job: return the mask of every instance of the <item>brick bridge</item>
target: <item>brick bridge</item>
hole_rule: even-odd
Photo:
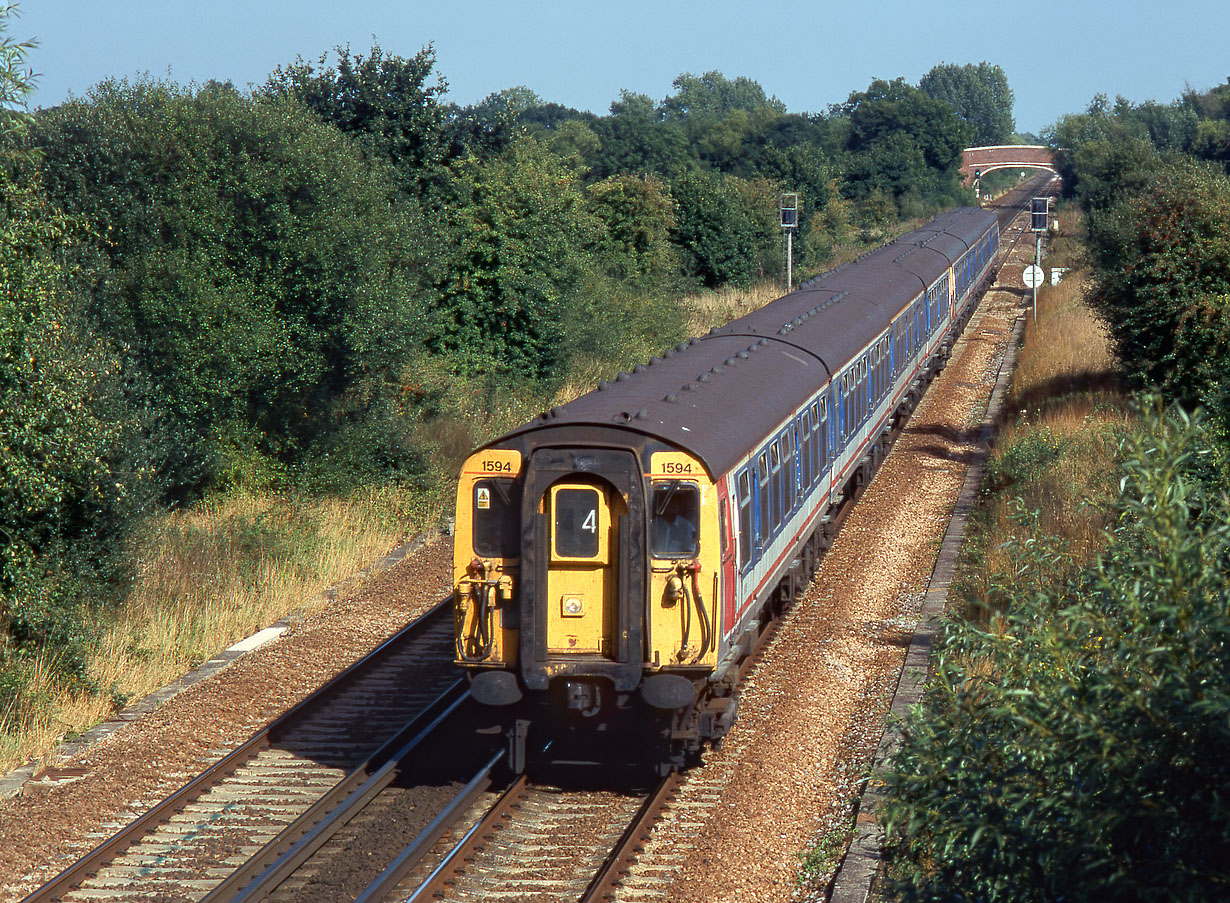
[[[1025,168],[1042,169],[1055,173],[1056,167],[1053,151],[1045,146],[1019,145],[1001,145],[969,148],[965,149],[960,170],[963,177],[963,184],[968,185],[973,183],[976,171],[983,176],[994,170],[1013,168]]]

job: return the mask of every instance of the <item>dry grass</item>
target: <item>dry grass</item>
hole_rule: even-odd
[[[1054,573],[1092,558],[1102,547],[1107,510],[1117,491],[1115,454],[1120,435],[1133,423],[1125,394],[1119,386],[1117,364],[1104,326],[1083,301],[1088,279],[1074,270],[1063,283],[1040,291],[1036,322],[1030,318],[996,437],[987,483],[991,490],[977,519],[972,558],[966,561],[962,581],[967,603],[974,609],[997,596],[997,588],[1011,587],[1018,578],[1015,543],[1032,542],[1040,537],[1063,553]]]
[[[37,716],[21,728],[0,721],[0,771],[48,752],[63,736],[83,731],[112,714],[116,706],[165,686],[197,664],[257,630],[299,609],[306,611],[322,590],[350,575],[395,545],[401,538],[439,520],[441,512],[395,489],[374,489],[346,498],[314,499],[237,495],[208,500],[188,510],[167,514],[152,527],[141,551],[134,587],[118,614],[94,612],[98,635],[89,648],[88,683],[102,692],[64,692],[48,660],[33,661],[24,677],[23,694],[27,702],[39,701]]]
[[[680,301],[685,314],[685,324],[690,335],[701,335],[716,326],[722,326],[759,308],[785,294],[785,285],[776,281],[764,281],[745,289],[731,288],[700,292],[687,296]]]
[[[1073,405],[1090,410],[1108,402],[1117,402],[1123,397],[1118,387],[1117,365],[1105,326],[1094,315],[1084,301],[1087,280],[1080,272],[1071,274],[1059,285],[1040,290],[1037,319],[1027,319],[1025,336],[1005,410],[1028,412],[1030,417],[1040,415],[1044,406],[1059,405],[1059,419],[1067,418]]]

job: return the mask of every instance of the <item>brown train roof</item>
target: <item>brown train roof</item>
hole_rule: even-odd
[[[791,414],[803,406],[832,376],[890,325],[892,319],[994,225],[994,215],[976,208],[964,208],[942,216],[855,261],[806,282],[799,289],[702,337],[679,345],[573,401],[549,411],[507,435],[521,435],[540,428],[567,425],[620,426],[681,447],[702,460],[712,476],[726,473]]]

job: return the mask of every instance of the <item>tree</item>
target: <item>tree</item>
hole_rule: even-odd
[[[732,81],[717,71],[711,71],[700,76],[684,73],[676,77],[672,83],[677,93],[666,98],[661,105],[662,117],[667,120],[721,118],[737,110],[750,113],[766,108],[779,115],[786,112],[785,105],[776,98],[767,96],[762,86],[753,80],[741,76]]]
[[[920,79],[919,88],[929,97],[947,102],[955,109],[958,116],[972,127],[971,141],[977,146],[1007,144],[1015,130],[1013,113],[1014,97],[1005,73],[1000,66],[984,62],[977,64],[961,65],[942,63],[934,67]]]
[[[899,79],[889,82],[875,79],[865,92],[855,92],[834,112],[848,121],[845,148],[849,155],[848,181],[852,195],[858,199],[877,189],[899,196],[912,188],[933,199],[957,194],[959,160],[971,134],[969,125],[960,120],[947,102],[933,99]]]
[[[574,350],[564,344],[570,312],[587,280],[593,276],[591,252],[607,243],[601,222],[590,211],[575,175],[533,138],[520,135],[505,152],[490,160],[469,159],[454,172],[450,250],[430,341],[432,350],[449,355],[462,372],[495,373],[529,379],[547,379],[559,375]]]
[[[422,334],[422,288],[428,281],[421,244],[422,218],[410,216],[410,202],[397,189],[386,162],[365,159],[357,145],[289,96],[244,97],[228,86],[212,84],[194,91],[152,82],[104,82],[84,100],[73,100],[38,116],[36,133],[49,193],[71,214],[87,222],[102,240],[80,251],[80,265],[91,286],[90,314],[97,330],[125,348],[139,378],[132,383],[141,403],[163,412],[159,437],[169,492],[190,494],[220,480],[269,478],[302,461],[315,441],[336,426],[331,419],[359,385],[394,380]]]
[[[666,184],[654,176],[617,175],[592,185],[587,190],[591,209],[605,225],[610,244],[609,270],[614,277],[621,279],[643,279],[652,284],[669,279],[678,269],[678,254],[669,239],[677,224],[676,206]]]
[[[93,335],[80,316],[78,291],[65,264],[66,247],[81,234],[81,227],[48,202],[35,167],[37,156],[25,141],[31,123],[24,108],[31,84],[24,56],[34,44],[10,40],[6,30],[17,9],[11,5],[0,8],[0,235],[0,707],[9,725],[27,716],[22,700],[22,658],[40,657],[50,672],[73,682],[84,679],[82,602],[94,592],[112,588],[125,575],[126,547],[152,481],[142,444],[147,423],[123,403],[121,370],[116,354]]]
[[[1128,377],[1138,385],[1161,387],[1168,397],[1190,407],[1204,403],[1224,418],[1230,375],[1230,181],[1220,173],[1187,161],[1172,160],[1163,166],[1155,166],[1145,183],[1121,190],[1114,202],[1096,216],[1091,231],[1097,243],[1099,274],[1090,301],[1107,324]]]
[[[725,284],[747,285],[767,272],[776,272],[780,267],[780,241],[776,221],[776,192],[762,182],[754,185],[738,178],[699,170],[684,170],[671,180],[671,192],[678,205],[678,224],[674,239],[684,255],[684,274],[700,279],[706,286],[715,287]]]
[[[367,57],[351,53],[349,46],[335,48],[336,66],[328,66],[328,54],[323,54],[314,65],[299,58],[292,64],[275,69],[263,90],[268,96],[295,96],[329,125],[361,139],[368,149],[394,163],[410,191],[421,193],[447,158],[449,148],[445,123],[445,110],[441,103],[448,86],[442,75],[433,72],[435,64],[434,47],[429,44],[409,59],[386,53],[375,44]]]
[[[593,129],[600,141],[598,153],[591,161],[591,173],[596,180],[622,173],[642,174],[653,173],[666,177],[685,164],[690,155],[686,137],[678,123],[663,123],[652,100],[646,95],[623,91],[619,100],[611,103],[611,115],[594,122]]]

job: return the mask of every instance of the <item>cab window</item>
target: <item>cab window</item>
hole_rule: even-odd
[[[583,488],[559,489],[554,496],[554,534],[556,556],[573,558],[592,558],[597,556],[599,549],[599,510],[600,496],[598,490]]]
[[[652,557],[657,558],[695,558],[699,550],[699,493],[696,485],[675,481],[671,481],[653,486],[652,515],[650,526],[650,542]]]
[[[517,558],[520,554],[520,492],[513,480],[480,480],[474,484],[472,509],[473,545],[475,553],[480,557],[499,558]]]

